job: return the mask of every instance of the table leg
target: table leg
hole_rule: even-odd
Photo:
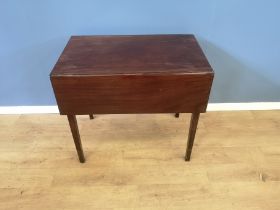
[[[191,154],[194,141],[197,127],[200,114],[201,113],[192,113],[190,124],[189,132],[188,137],[188,141],[186,151],[185,157],[185,161],[190,161]]]
[[[82,147],[82,145],[78,128],[77,120],[75,115],[67,115],[69,123],[71,130],[75,145],[78,155],[80,162],[83,163],[85,162],[85,159]]]
[[[179,118],[179,113],[175,113],[175,117],[178,118]]]
[[[95,119],[94,118],[93,114],[89,114],[89,118],[91,119]]]

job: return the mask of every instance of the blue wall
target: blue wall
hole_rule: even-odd
[[[261,101],[280,101],[280,1],[273,0],[165,0],[62,0],[0,0],[0,106],[15,105],[54,105],[55,101],[48,76],[60,53],[71,35],[96,34],[144,34],[179,33],[192,33],[196,35],[204,51],[216,73],[213,90],[211,96],[211,102],[238,102]]]

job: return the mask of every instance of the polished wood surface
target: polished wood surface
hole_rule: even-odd
[[[77,122],[76,117],[75,115],[67,115],[67,116],[71,130],[71,131],[75,145],[78,155],[80,162],[83,163],[85,162],[85,159],[84,154],[82,149],[82,145],[79,132],[78,126]]]
[[[190,161],[190,159],[191,155],[194,142],[196,132],[199,118],[200,114],[199,112],[192,113],[190,124],[189,132],[188,137],[186,152],[185,157],[185,161]]]
[[[146,35],[118,36],[72,36],[66,46],[50,76],[73,76],[88,75],[92,76],[103,75],[118,75],[169,74],[183,74],[196,73],[213,74],[212,69],[193,35]]]
[[[50,75],[51,81],[60,113],[62,115],[68,115],[68,119],[72,119],[76,115],[90,115],[91,120],[93,114],[170,113],[202,113],[206,111],[208,101],[212,84],[214,73],[199,45],[197,41],[193,35],[135,35],[133,36],[75,36],[71,37]],[[83,151],[80,143],[80,138],[75,138],[75,129],[71,128],[79,157],[81,162],[84,162]],[[186,159],[189,160],[194,139],[195,130],[191,129]],[[178,114],[174,115],[178,118]]]
[[[280,191],[280,111],[242,111],[238,112],[210,112],[201,115],[191,161],[186,164],[184,158],[187,130],[182,128],[188,126],[191,114],[180,114],[180,118],[175,118],[174,114],[120,115],[95,115],[95,120],[89,120],[88,115],[82,116],[77,116],[87,160],[83,165],[78,162],[76,154],[67,122],[67,117],[54,114],[32,115],[0,115],[0,209],[11,210],[28,210],[32,209],[49,210],[67,209],[72,210],[90,209],[97,210],[160,210],[164,209],[181,210],[189,209],[202,210],[238,210],[278,210],[280,205],[279,195]]]
[[[69,77],[71,76],[61,77],[53,77],[51,78],[59,109],[61,114],[74,114],[79,115],[92,113],[99,114],[146,113],[169,113],[205,112],[207,105],[212,83],[213,75],[209,74],[203,75],[197,74],[195,75],[181,75],[159,76],[97,76]]]
[[[51,73],[51,80],[60,112],[62,114],[85,114],[94,113],[98,114],[141,113],[205,112],[209,96],[214,74],[212,69],[193,35],[136,35],[132,36],[72,36]]]

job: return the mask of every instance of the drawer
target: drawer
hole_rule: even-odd
[[[178,112],[182,113],[187,112],[205,112],[207,105],[213,78],[213,74],[185,74],[183,75],[131,75],[85,76],[51,76],[51,80],[60,112],[60,114],[90,114],[88,113],[101,114],[152,113],[173,113]]]

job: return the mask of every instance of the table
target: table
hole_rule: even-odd
[[[189,161],[190,159],[200,113],[206,112],[210,92],[214,73],[194,36],[181,34],[179,35],[138,35],[86,36],[72,36],[66,46],[50,74],[50,78],[58,106],[61,115],[67,115],[72,134],[80,162],[85,162],[84,154],[77,124],[76,115],[89,115],[92,120],[94,114],[168,113],[175,113],[178,118],[180,113],[192,113],[189,131],[185,160]]]

